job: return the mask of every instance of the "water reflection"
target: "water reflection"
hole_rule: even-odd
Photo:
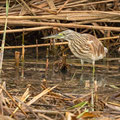
[[[92,89],[89,88],[94,88],[95,91],[99,90],[97,89],[101,90],[108,89],[105,87],[111,84],[118,84],[120,76],[119,75],[119,71],[117,70],[112,70],[106,71],[106,69],[102,69],[98,68],[97,67],[94,78],[92,75],[92,69],[88,67],[87,67],[82,71],[81,72],[80,68],[76,68],[75,66],[70,66],[70,67],[67,72],[65,70],[64,72],[58,71],[59,72],[55,71],[58,70],[52,65],[50,66],[49,64],[49,68],[46,75],[45,72],[45,65],[41,64],[38,64],[36,70],[36,65],[35,63],[31,64],[29,63],[25,63],[24,74],[24,79],[21,78],[21,68],[17,69],[15,69],[14,64],[8,63],[4,63],[3,68],[4,73],[3,76],[3,80],[7,81],[7,85],[10,87],[23,88],[29,84],[30,84],[39,89],[42,80],[45,79],[47,80],[48,86],[53,86],[57,84],[59,84],[59,85],[63,92],[82,93],[86,92],[86,93]],[[100,89],[101,88],[103,89]]]

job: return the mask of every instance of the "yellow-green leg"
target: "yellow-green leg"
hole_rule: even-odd
[[[93,61],[92,65],[93,63],[93,76],[94,78],[95,70],[95,61]]]
[[[93,66],[93,74],[92,79],[93,85],[91,91],[91,101],[92,111],[94,111],[94,81],[95,69],[95,61],[92,62]]]
[[[82,68],[81,67],[82,72],[83,70],[84,66],[83,68],[84,62],[81,58],[81,62]]]

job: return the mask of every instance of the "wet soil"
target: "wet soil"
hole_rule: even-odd
[[[7,86],[7,90],[12,94],[10,95],[22,95],[28,86],[33,86],[31,87],[35,90],[32,92],[31,90],[31,95],[35,95],[40,92],[41,92],[42,88],[41,87],[41,82],[42,84],[45,79],[48,87],[52,87],[58,84],[59,91],[68,95],[76,95],[87,94],[91,92],[91,88],[93,84],[93,80],[92,67],[87,67],[86,65],[82,71],[81,68],[78,58],[77,61],[77,66],[74,65],[73,62],[68,62],[68,67],[59,71],[58,66],[54,66],[54,61],[50,60],[49,59],[49,64],[47,70],[46,67],[46,58],[42,59],[37,62],[33,59],[26,60],[24,64],[24,68],[22,68],[22,64],[20,63],[19,69],[16,69],[14,60],[9,59],[5,59],[3,65],[2,81],[6,81]],[[120,73],[119,69],[108,69],[103,67],[103,68],[96,67],[94,81],[96,81],[97,90],[97,94],[99,94],[102,99],[104,99],[108,98],[112,101],[114,101],[115,95],[119,92],[120,84]],[[113,65],[118,66],[118,62],[116,60]],[[75,62],[76,59],[71,58],[72,59],[70,60]],[[103,64],[103,62],[99,62],[96,64]],[[117,96],[116,100],[120,101],[120,100]],[[110,113],[111,110],[107,112]]]

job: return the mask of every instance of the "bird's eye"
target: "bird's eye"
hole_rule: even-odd
[[[59,33],[59,36],[64,36],[64,33]]]

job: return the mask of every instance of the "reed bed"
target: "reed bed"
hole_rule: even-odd
[[[83,33],[88,33],[93,34],[98,37],[101,38],[107,37],[111,38],[105,41],[111,41],[109,42],[105,42],[105,43],[108,48],[112,46],[117,46],[115,49],[118,49],[118,45],[120,44],[119,37],[115,36],[119,36],[120,27],[119,22],[120,24],[120,5],[119,0],[99,0],[101,1],[95,0],[84,0],[80,1],[76,0],[43,0],[39,1],[35,0],[11,0],[10,2],[10,6],[8,16],[8,23],[7,21],[8,26],[6,32],[7,33],[13,33],[28,32],[27,34],[31,34],[30,32],[41,31],[50,29],[50,31],[54,31],[54,29],[59,31],[63,29],[75,29],[80,32]],[[3,34],[3,29],[5,22],[6,17],[5,6],[5,2],[6,1],[2,0],[0,2],[0,25],[2,26],[0,29],[0,34]],[[112,37],[117,37],[115,38],[117,39],[112,39]],[[44,37],[44,35],[43,31],[43,35]]]
[[[15,0],[10,0],[8,13],[6,14],[6,0],[0,0],[0,39],[2,39],[2,33],[4,36],[4,43],[1,48],[2,52],[2,55],[4,55],[4,49],[21,49],[22,56],[20,57],[20,51],[15,51],[16,73],[16,77],[19,72],[20,66],[19,68],[20,59],[21,58],[22,67],[21,68],[21,79],[24,80],[25,79],[24,72],[25,54],[25,50],[29,48],[36,48],[36,63],[36,67],[39,63],[38,56],[39,51],[38,47],[47,47],[46,58],[45,66],[45,79],[49,70],[49,57],[52,50],[57,55],[58,46],[61,47],[59,51],[58,56],[62,56],[62,60],[54,61],[53,67],[57,66],[61,71],[63,67],[69,70],[69,66],[66,62],[66,55],[62,54],[66,51],[65,45],[69,42],[58,41],[57,40],[55,44],[53,40],[47,41],[41,39],[41,37],[52,34],[54,34],[66,29],[72,29],[78,32],[83,33],[87,33],[92,34],[102,41],[104,45],[108,47],[109,53],[107,57],[107,61],[120,60],[120,58],[114,58],[116,53],[119,54],[120,48],[120,37],[119,33],[120,29],[120,4],[119,0]],[[103,120],[110,117],[103,118],[103,112],[106,107],[109,109],[113,109],[112,113],[113,115],[115,110],[117,114],[120,110],[120,104],[115,104],[118,102],[117,98],[119,95],[119,93],[113,93],[111,97],[107,96],[104,100],[99,97],[96,91],[93,93],[81,94],[68,94],[62,92],[60,84],[52,87],[48,85],[48,80],[43,79],[39,88],[41,89],[37,89],[33,86],[29,84],[23,94],[18,93],[20,92],[13,91],[12,95],[7,91],[6,87],[6,83],[0,84],[1,96],[1,113],[5,115],[10,116],[9,120],[10,119],[14,118],[19,120],[19,118],[27,119],[27,118],[52,120],[57,119],[76,120],[82,118],[101,118]],[[117,66],[107,64],[107,66],[103,65],[95,65],[97,67],[105,69],[110,69],[119,70],[119,65],[115,65]],[[93,106],[90,106],[92,97],[91,97],[94,93],[94,110],[96,110],[91,112]],[[116,103],[113,103],[108,99],[116,99]],[[118,90],[119,88],[115,86],[107,86]],[[117,120],[120,118],[119,114],[115,116]],[[89,64],[83,66],[91,67],[91,65]],[[80,66],[80,65],[73,63],[74,66]],[[74,77],[74,74],[70,81],[71,82]],[[2,120],[5,116],[0,116]],[[111,54],[112,52],[112,58],[109,58]]]

